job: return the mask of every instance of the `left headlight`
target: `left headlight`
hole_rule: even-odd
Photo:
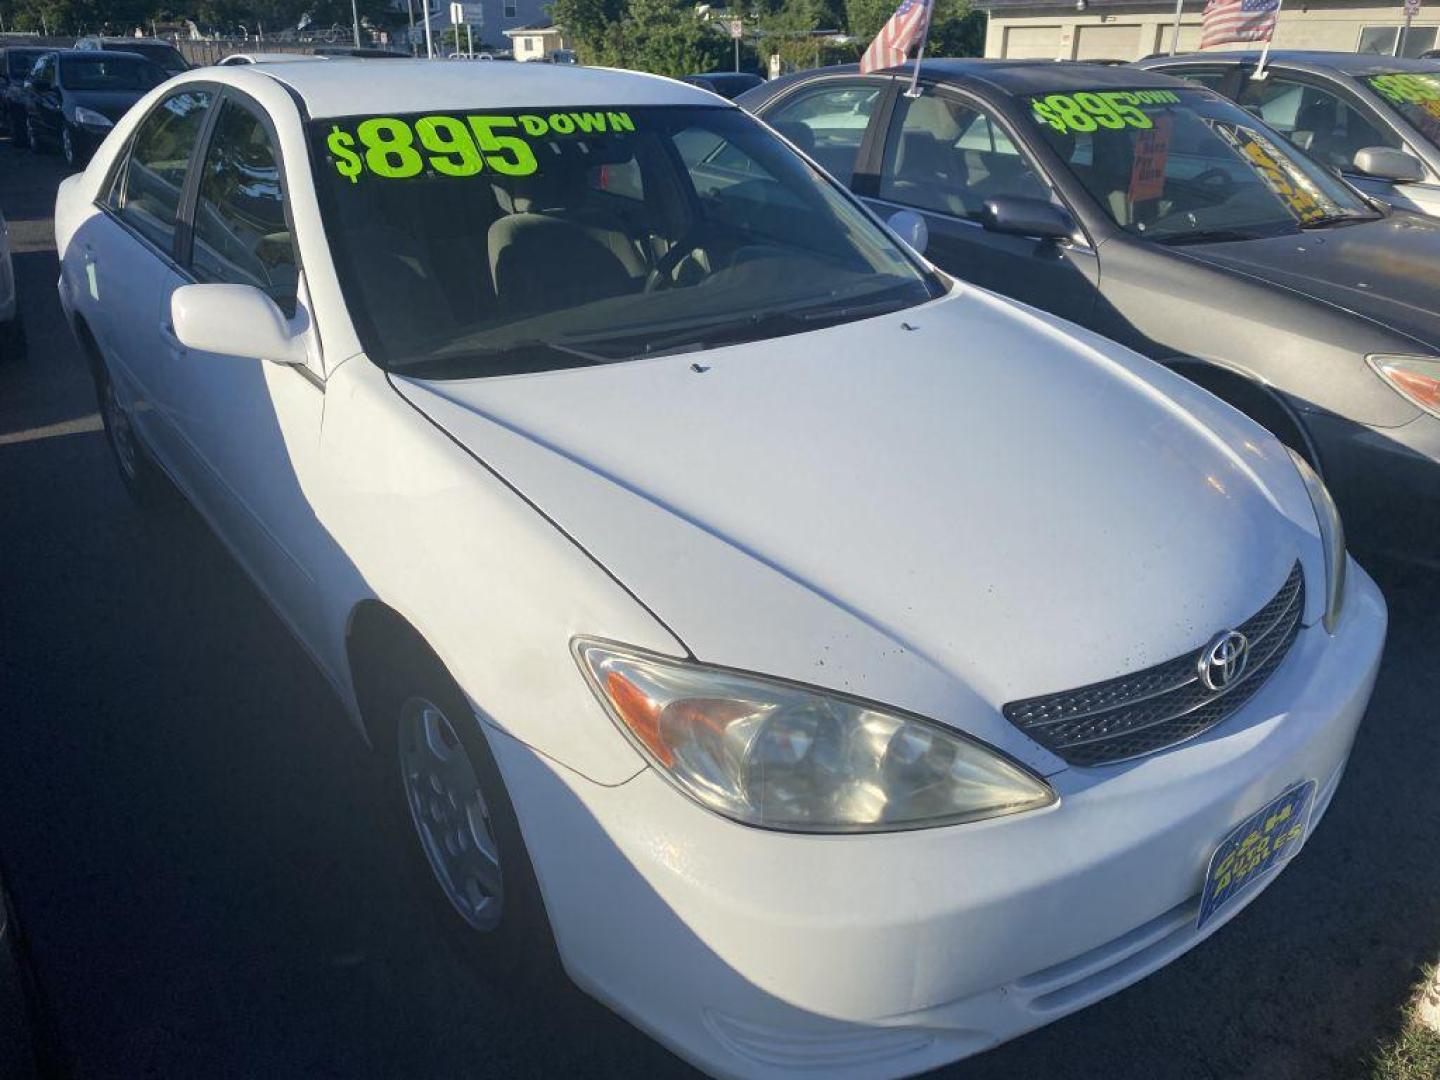
[[[108,128],[113,126],[113,121],[96,111],[82,106],[77,106],[74,114],[75,122],[84,126],[100,128]]]
[[[1320,477],[1301,455],[1286,447],[1304,483],[1316,515],[1323,550],[1326,578],[1326,600],[1323,622],[1327,631],[1333,633],[1338,622],[1344,601],[1346,569],[1346,546],[1343,525],[1334,501]]]
[[[797,832],[869,832],[932,827],[1006,815],[1051,805],[1057,797],[1045,782],[989,747],[931,722],[876,705],[795,684],[664,657],[588,639],[577,639],[572,647],[584,675],[614,721],[662,775],[699,803],[718,813],[750,825]]]

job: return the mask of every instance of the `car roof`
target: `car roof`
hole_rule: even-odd
[[[1280,63],[1333,71],[1350,76],[1360,76],[1400,72],[1440,72],[1440,61],[1382,55],[1312,50],[1279,50],[1271,49],[1267,63]],[[1259,50],[1228,50],[1222,53],[1194,53],[1165,57],[1148,58],[1140,63],[1159,65],[1177,62],[1189,64],[1238,63],[1257,63],[1261,54]]]
[[[1172,76],[1135,67],[1043,60],[965,58],[925,59],[921,66],[921,80],[929,83],[986,84],[1005,93],[1018,96],[1071,90],[1120,89],[1185,86],[1191,90],[1194,86]],[[766,84],[769,88],[822,75],[858,73],[858,65],[850,64],[809,70]],[[908,63],[886,70],[884,74],[911,75],[914,64]]]
[[[696,87],[659,76],[601,68],[542,64],[447,64],[405,59],[383,64],[316,62],[265,66],[236,66],[232,71],[276,80],[296,92],[312,118],[406,113],[463,108],[556,108],[579,109],[609,106],[675,105],[720,106],[713,95]]]
[[[72,48],[42,50],[47,53],[53,53],[62,58],[73,57],[93,61],[97,60],[97,50],[92,50]],[[150,64],[155,64],[152,59],[141,54],[122,50],[105,50],[106,55],[105,59],[113,59],[117,57],[133,59]]]

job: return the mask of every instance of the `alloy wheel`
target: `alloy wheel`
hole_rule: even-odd
[[[104,416],[104,427],[122,473],[127,481],[133,483],[137,481],[139,474],[139,451],[128,415],[120,404],[112,383],[107,380],[104,386],[101,405]]]
[[[401,709],[398,745],[400,774],[406,800],[421,845],[435,877],[452,906],[475,930],[490,931],[499,924],[503,906],[503,883],[499,847],[484,794],[469,755],[444,712],[431,701],[418,697],[409,699]]]

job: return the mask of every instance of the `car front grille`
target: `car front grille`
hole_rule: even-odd
[[[1218,691],[1209,690],[1200,679],[1200,659],[1208,645],[1152,668],[1069,691],[1009,703],[1002,709],[1008,721],[1071,764],[1086,766],[1108,764],[1144,755],[1195,737],[1231,716],[1249,700],[1282,662],[1298,632],[1304,604],[1304,577],[1298,561],[1281,589],[1261,610],[1237,628],[1249,642],[1248,664],[1237,680]]]

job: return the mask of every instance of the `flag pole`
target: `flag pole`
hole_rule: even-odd
[[[1259,62],[1255,71],[1251,78],[1257,81],[1262,81],[1267,77],[1265,69],[1273,37],[1278,29],[1278,22],[1283,4],[1283,0],[1278,1],[1276,7],[1274,21],[1271,28],[1271,32],[1264,45]]]
[[[1175,13],[1172,34],[1172,39],[1169,52],[1172,57],[1178,53],[1178,45],[1181,28],[1183,5],[1184,0],[1176,0]]]
[[[926,0],[927,10],[925,28],[922,35],[914,64],[910,85],[904,95],[908,98],[917,98],[921,95],[918,86],[918,79],[934,9],[934,0]]]

